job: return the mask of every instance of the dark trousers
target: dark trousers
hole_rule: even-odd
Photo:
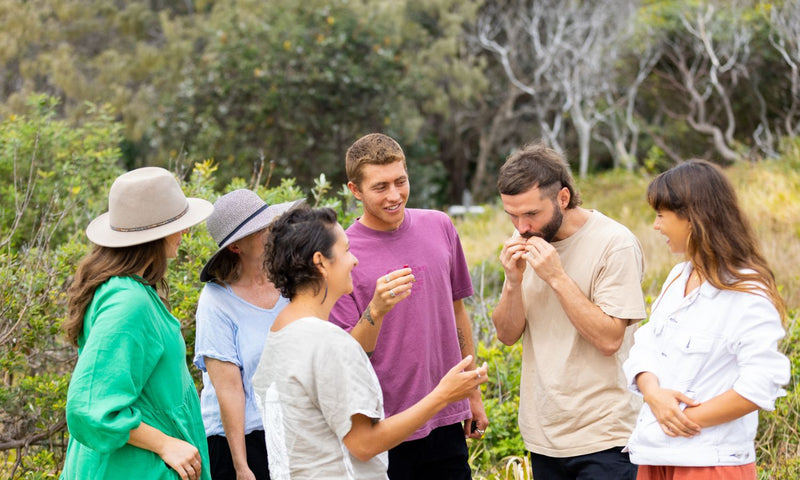
[[[533,476],[534,480],[636,480],[637,466],[631,463],[628,454],[622,452],[622,447],[616,447],[607,450],[579,456],[559,458],[541,455],[531,452],[530,457]]]
[[[213,480],[236,480],[236,472],[233,464],[231,452],[226,437],[219,435],[207,436],[210,464],[210,473]],[[248,466],[258,480],[269,480],[268,460],[265,439],[265,431],[257,430],[245,435],[245,442]]]
[[[471,480],[471,472],[468,462],[469,455],[462,423],[436,428],[426,437],[419,439],[404,442],[389,451],[389,460],[388,475],[391,480]]]

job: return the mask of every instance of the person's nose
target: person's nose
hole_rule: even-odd
[[[533,231],[531,222],[521,219],[520,218],[517,225],[517,229],[520,234],[524,234]]]
[[[659,218],[657,216],[654,220],[653,224],[653,228],[658,231],[660,231],[661,227],[661,222]]]
[[[387,193],[387,200],[392,201],[392,202],[399,201],[401,198],[399,188],[393,185],[388,188],[389,189]]]

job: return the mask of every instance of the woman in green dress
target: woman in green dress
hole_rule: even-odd
[[[68,314],[65,325],[69,340],[78,347],[78,360],[69,386],[66,413],[70,438],[61,479],[174,479],[210,480],[206,442],[197,393],[185,361],[186,349],[179,323],[166,306],[167,287],[165,277],[168,259],[176,256],[182,235],[190,227],[203,221],[214,209],[206,200],[185,197],[175,177],[162,168],[146,167],[125,173],[116,179],[109,192],[109,211],[91,222],[86,231],[95,248],[80,262],[69,292]]]

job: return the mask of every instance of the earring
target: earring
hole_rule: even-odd
[[[322,305],[325,301],[327,297],[328,289],[328,285],[327,278],[325,278],[325,289],[323,298],[321,302]]]

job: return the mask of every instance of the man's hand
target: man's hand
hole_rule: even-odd
[[[527,253],[525,239],[521,237],[513,237],[505,242],[500,254],[499,258],[504,269],[506,281],[515,284],[521,283],[525,267],[525,258]]]
[[[557,278],[565,273],[558,252],[550,243],[539,237],[534,236],[527,239],[525,246],[526,253],[525,258],[540,278],[549,284],[553,279]]]
[[[489,422],[482,402],[480,389],[476,389],[474,393],[470,395],[469,400],[472,417],[464,421],[464,428],[465,436],[469,438],[480,439],[483,435],[488,426]],[[475,428],[471,428],[474,422]]]

